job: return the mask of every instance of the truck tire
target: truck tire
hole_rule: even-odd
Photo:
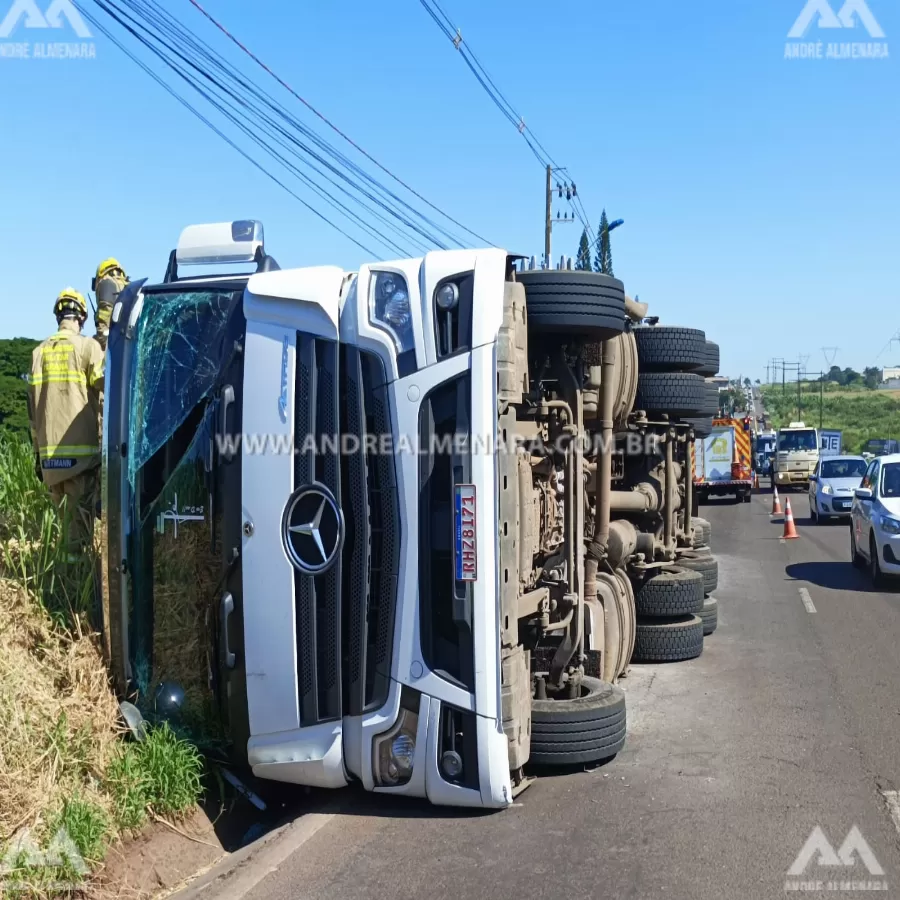
[[[701,540],[697,546],[702,546],[711,547],[711,524],[708,520],[695,516],[692,519],[692,527],[699,528],[701,535]]]
[[[651,373],[639,374],[635,408],[654,413],[663,413],[674,416],[685,417],[696,417],[702,415],[705,404],[705,383],[700,376],[689,373]]]
[[[719,408],[719,388],[713,383],[709,382],[705,382],[707,394],[706,401],[704,408],[704,412],[712,418],[718,417]]]
[[[705,598],[703,608],[697,615],[703,623],[703,635],[707,636],[711,634],[716,630],[718,622],[718,607],[716,598],[709,596]]]
[[[635,592],[635,606],[638,617],[671,617],[698,613],[703,604],[704,584],[702,574],[689,571],[682,567],[674,567],[670,570],[660,571],[647,579]]]
[[[582,680],[582,696],[573,700],[532,700],[532,722],[530,762],[537,765],[570,765],[607,759],[617,754],[624,745],[626,733],[626,710],[624,693],[620,688],[596,678],[585,676]]]
[[[717,343],[707,340],[706,343],[706,351],[704,364],[699,368],[694,371],[705,377],[713,377],[719,372],[720,359],[719,346]]]
[[[682,420],[685,424],[692,426],[694,430],[694,434],[696,438],[704,438],[711,434],[712,430],[712,416],[707,417],[693,418],[686,418]]]
[[[585,341],[601,341],[623,333],[625,325],[625,295],[623,283],[614,277],[598,273],[554,270],[532,270],[516,274],[516,279],[524,285],[526,293],[528,326],[530,331],[559,334],[571,334]]]
[[[646,326],[633,329],[637,346],[640,371],[671,372],[687,371],[697,369],[707,362],[705,335],[702,330],[682,327],[658,326]]]
[[[696,615],[667,619],[648,619],[638,621],[634,660],[645,663],[682,661],[698,657],[703,651],[703,621]]]
[[[710,595],[718,588],[718,562],[711,554],[707,556],[681,556],[676,559],[676,565],[699,574],[702,576],[704,595]]]

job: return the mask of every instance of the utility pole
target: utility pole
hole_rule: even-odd
[[[546,198],[545,221],[544,264],[546,268],[550,268],[551,252],[552,210],[552,166],[548,164],[546,168]]]
[[[575,213],[570,218],[567,211],[564,217],[560,217],[558,212],[555,222],[552,215],[553,183],[553,169],[552,165],[547,165],[546,170],[544,256],[544,268],[550,269],[551,265],[551,237],[554,224],[570,224],[576,221]],[[578,194],[574,183],[566,183],[556,185],[560,199],[565,191],[566,199],[570,201]]]
[[[786,378],[785,376],[786,368],[790,367],[793,371],[796,367],[797,375],[797,386],[798,408],[798,420],[802,420],[801,382],[800,363],[789,363],[786,361],[782,361],[783,393],[786,393]]]

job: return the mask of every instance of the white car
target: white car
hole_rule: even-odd
[[[852,563],[859,568],[868,565],[874,585],[882,587],[886,576],[900,576],[900,453],[873,459],[869,464],[860,486],[856,489],[851,512],[850,551]]]
[[[821,459],[809,480],[809,499],[811,519],[817,524],[827,520],[833,516],[845,518],[850,516],[854,493],[866,472],[868,463],[862,456],[836,456]]]

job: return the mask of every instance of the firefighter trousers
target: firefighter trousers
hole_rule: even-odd
[[[60,514],[66,517],[67,537],[67,550],[69,554],[80,554],[91,548],[93,544],[95,509],[97,496],[99,469],[95,468],[49,486],[49,493]]]

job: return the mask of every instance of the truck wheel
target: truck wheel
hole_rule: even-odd
[[[681,661],[696,658],[703,652],[703,622],[696,614],[670,619],[650,619],[638,621],[634,660],[638,662],[668,662]]]
[[[699,368],[694,371],[705,377],[713,377],[718,373],[720,363],[719,344],[708,340],[706,342],[706,351],[704,364]]]
[[[704,604],[702,610],[697,614],[703,623],[703,635],[707,636],[711,634],[716,630],[718,622],[718,609],[717,600],[712,597],[705,597]]]
[[[639,374],[636,403],[634,407],[648,412],[663,413],[674,416],[697,416],[702,414],[705,400],[705,383],[700,376],[689,373],[651,373]]]
[[[616,755],[624,745],[626,733],[626,718],[625,695],[620,688],[595,678],[584,676],[581,685],[582,695],[576,699],[562,700],[532,700],[532,721],[530,762],[539,765],[568,765],[599,761]]]
[[[696,546],[702,546],[711,547],[711,523],[707,520],[694,516],[692,519],[692,528],[700,531],[700,540],[695,542]]]
[[[706,404],[704,408],[705,413],[712,418],[717,417],[719,410],[719,388],[714,384],[709,382],[705,382],[707,395],[706,400]]]
[[[534,332],[565,333],[577,335],[580,340],[601,341],[623,333],[625,324],[625,296],[623,283],[614,277],[597,273],[551,270],[533,270],[516,274],[516,280],[525,286],[529,330]]]
[[[711,434],[712,428],[712,416],[697,418],[686,418],[681,421],[693,427],[696,438],[704,438]]]
[[[633,333],[637,344],[640,371],[673,372],[692,370],[704,365],[707,361],[705,335],[702,330],[690,328],[662,326],[647,326],[634,329]]]
[[[674,567],[670,570],[660,571],[647,579],[635,592],[635,607],[638,616],[670,617],[696,613],[702,608],[704,580],[701,574],[689,571],[682,567]]]
[[[681,556],[676,559],[676,565],[702,575],[703,590],[706,595],[713,593],[718,587],[718,561],[710,555],[708,556]]]
[[[743,493],[742,498],[744,503],[750,503],[751,501],[751,492],[748,490]]]

